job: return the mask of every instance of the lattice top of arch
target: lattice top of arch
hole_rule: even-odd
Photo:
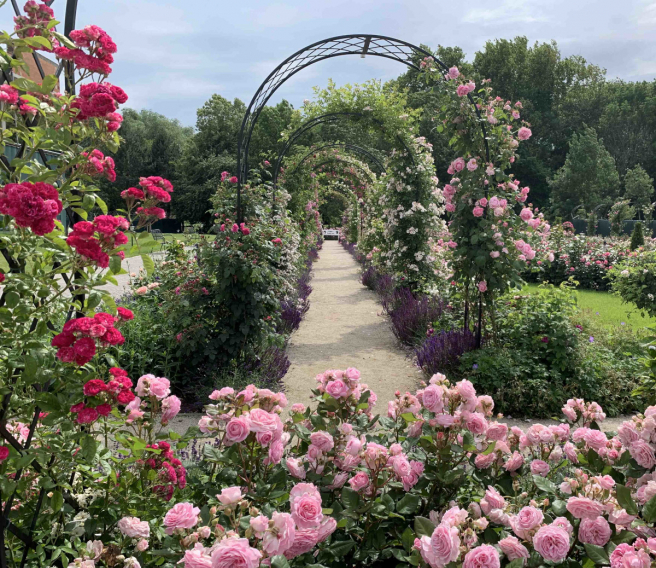
[[[370,55],[395,60],[419,71],[416,63],[417,58],[431,57],[444,72],[448,70],[447,66],[427,51],[408,42],[384,36],[368,34],[352,34],[339,36],[319,41],[300,50],[289,57],[274,69],[260,86],[250,103],[243,120],[239,137],[238,174],[240,182],[245,181],[247,172],[248,148],[254,126],[262,109],[281,84],[304,68],[323,60],[345,55]]]
[[[343,148],[346,150],[359,154],[369,160],[379,168],[379,171],[384,172],[385,168],[384,164],[373,154],[364,148],[356,145],[344,143],[330,143],[314,149],[304,156],[290,173],[292,174],[298,170],[309,158],[318,153],[329,148]]]

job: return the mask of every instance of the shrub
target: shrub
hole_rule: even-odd
[[[372,264],[366,268],[362,274],[361,279],[362,284],[371,290],[376,290],[376,286],[381,274],[379,272]]]
[[[645,242],[642,227],[642,223],[636,222],[633,229],[631,236],[630,247],[631,251],[634,251],[640,247],[644,246]]]
[[[624,302],[634,304],[642,313],[646,313],[653,317],[656,316],[656,251],[649,251],[629,258],[621,264],[614,267],[610,274],[613,291],[621,297]]]

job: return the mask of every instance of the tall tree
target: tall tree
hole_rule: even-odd
[[[651,205],[654,194],[654,181],[647,173],[639,163],[634,168],[627,171],[624,179],[625,191],[625,198],[629,199],[639,212],[647,206]]]
[[[580,133],[572,135],[565,163],[556,173],[553,179],[549,181],[552,191],[551,199],[553,212],[562,217],[568,217],[577,206],[581,205],[589,212],[602,203],[610,204],[619,194],[620,181],[614,160],[593,128],[587,127]]]

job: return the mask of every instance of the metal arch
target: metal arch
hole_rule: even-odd
[[[384,123],[377,119],[362,112],[355,112],[345,111],[343,112],[328,113],[314,118],[302,125],[295,131],[291,134],[289,139],[279,154],[275,165],[273,178],[274,192],[277,185],[277,181],[282,161],[293,144],[304,134],[316,126],[321,124],[337,122],[343,118],[358,117],[364,117],[370,120],[384,132],[386,131]],[[396,138],[409,154],[414,164],[414,158],[413,154],[401,137],[397,133]]]
[[[361,172],[365,174],[367,173],[367,172],[361,164],[357,163],[346,162],[350,166],[355,167]],[[331,161],[325,161],[320,164],[316,164],[312,167],[317,168],[318,168],[333,162]],[[346,175],[345,172],[336,172],[342,175]],[[375,176],[375,173],[370,170],[369,171],[370,173]],[[374,180],[369,180],[372,181]]]
[[[19,568],[24,568],[31,550],[35,549],[39,543],[34,540],[33,533],[46,496],[46,490],[43,486],[39,491],[31,521],[24,526],[20,527],[13,523],[10,519],[11,512],[15,497],[15,491],[7,497],[4,508],[0,508],[0,568],[8,568],[7,555],[6,536],[10,533],[22,543],[23,547]],[[8,431],[6,421],[12,394],[10,385],[10,392],[4,395],[0,401],[0,439],[10,445],[22,456],[31,446],[40,415],[40,408],[36,406],[34,415],[29,427],[29,433],[23,445]],[[60,63],[55,74],[59,78],[64,71],[65,82],[64,90],[70,94],[74,93],[74,66],[70,61],[65,64]],[[78,0],[67,0],[65,14],[64,33],[68,38],[75,25]],[[54,462],[55,457],[53,454],[48,464],[44,468],[36,459],[28,466],[42,476],[48,475],[48,470]],[[43,81],[46,75],[38,55],[37,51],[33,51],[34,63]],[[78,504],[67,492],[63,492],[65,502],[75,510],[79,510]],[[13,80],[13,74],[3,72],[0,78],[0,84],[9,83]],[[22,15],[16,0],[10,0],[16,16]],[[15,481],[18,483],[24,473],[25,467],[16,472]],[[47,164],[47,156],[43,150],[39,150],[39,155],[44,165]],[[23,141],[19,150],[19,156],[25,154],[27,144]],[[27,126],[33,126],[38,119],[32,121],[26,119]],[[45,0],[46,6],[51,6],[55,0]],[[44,390],[48,391],[49,383],[45,383]],[[64,279],[68,284],[68,277],[62,273]],[[6,156],[1,156],[6,165]]]
[[[378,166],[381,171],[385,171],[385,167],[377,157],[367,150],[359,146],[345,143],[330,143],[315,149],[306,154],[290,173],[295,173],[302,164],[313,155],[325,149],[339,147],[358,153],[370,159],[374,164]]]
[[[413,69],[421,71],[414,61],[415,57],[430,57],[440,68],[444,77],[448,69],[447,65],[429,52],[408,42],[390,37],[372,34],[348,34],[321,40],[303,48],[286,59],[273,70],[259,87],[252,99],[244,116],[238,137],[237,170],[238,183],[237,188],[237,218],[241,222],[241,185],[247,180],[249,146],[254,127],[264,106],[279,87],[290,78],[305,68],[320,61],[344,55],[360,55],[363,59],[367,54],[397,61]],[[490,160],[485,123],[480,122],[486,153],[486,161]],[[467,96],[474,109],[480,121],[481,116],[472,96],[469,92]]]

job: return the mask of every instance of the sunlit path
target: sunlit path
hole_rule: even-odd
[[[289,401],[309,403],[309,388],[315,388],[314,376],[328,369],[343,369],[350,366],[359,368],[363,382],[367,383],[378,396],[377,411],[385,413],[388,400],[393,399],[395,390],[413,391],[421,374],[406,354],[399,346],[384,316],[375,294],[359,282],[360,270],[357,264],[337,241],[326,241],[314,268],[310,309],[299,329],[292,337],[288,351],[292,365],[284,380],[286,394]]]

